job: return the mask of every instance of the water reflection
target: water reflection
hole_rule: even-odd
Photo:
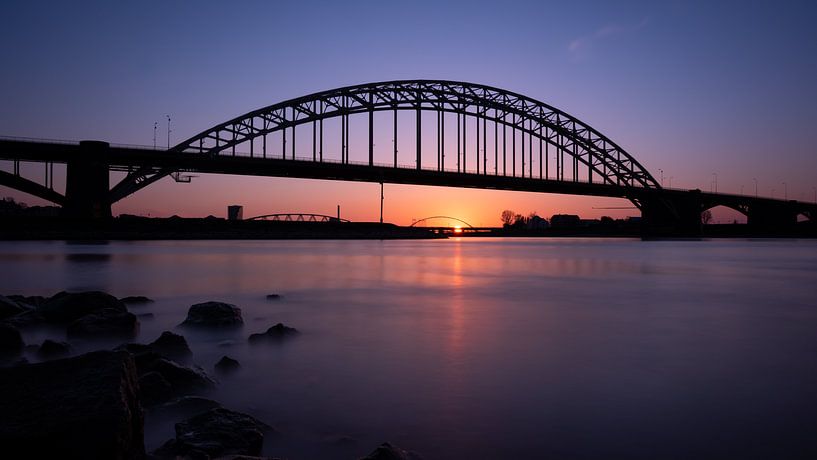
[[[244,310],[244,330],[215,334],[186,332],[197,363],[208,370],[226,353],[242,362],[242,371],[223,380],[213,396],[230,408],[246,411],[274,425],[283,435],[269,442],[265,454],[290,458],[357,458],[385,439],[421,452],[428,458],[652,458],[817,457],[813,434],[817,424],[817,367],[815,295],[817,279],[817,243],[809,241],[644,242],[623,240],[467,239],[443,241],[263,241],[132,242],[85,246],[33,242],[0,243],[0,294],[49,294],[71,287],[102,289],[119,296],[144,294],[157,299],[156,304],[131,308],[136,313],[153,312],[154,320],[142,322],[140,341],[147,342],[181,322],[189,305],[210,299],[236,303]],[[277,347],[249,347],[245,338],[280,321],[302,330],[300,338]],[[149,449],[173,435],[171,422],[148,426]],[[342,448],[329,441],[342,435],[356,439],[354,446]],[[26,337],[31,342],[43,340],[46,330]],[[279,302],[265,300],[270,292],[284,295]]]

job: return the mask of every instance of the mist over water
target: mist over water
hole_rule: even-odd
[[[386,440],[430,458],[817,458],[817,241],[738,240],[645,242],[634,240],[568,239],[463,239],[442,241],[183,241],[74,244],[59,242],[0,242],[0,294],[51,295],[61,290],[102,290],[118,296],[147,295],[157,302],[128,308],[134,313],[154,313],[154,318],[142,318],[138,342],[149,343],[167,329],[185,335],[194,353],[193,361],[212,374],[214,363],[225,354],[241,361],[242,369],[219,379],[218,389],[208,395],[230,409],[250,414],[275,427],[279,435],[266,437],[264,454],[289,458],[358,458]],[[243,309],[244,329],[203,332],[177,328],[191,304],[211,300],[230,302]],[[303,334],[281,343],[249,346],[246,338],[279,322],[298,328]],[[151,451],[173,436],[173,421],[147,415],[146,446]],[[62,335],[61,330],[23,330],[27,344]],[[115,346],[117,342],[73,343],[75,352]],[[281,300],[267,301],[270,293],[282,294]]]

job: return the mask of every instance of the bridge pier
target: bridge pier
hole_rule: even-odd
[[[701,214],[703,207],[700,191],[694,190],[681,194],[667,195],[659,192],[642,194],[637,199],[642,212],[642,236],[647,237],[697,237],[701,235],[702,231]]]
[[[82,141],[77,156],[67,161],[66,174],[66,186],[64,214],[69,217],[87,219],[97,219],[110,218],[112,215],[109,197],[109,166],[107,158],[109,144],[101,141]]]
[[[779,233],[793,230],[797,223],[798,208],[791,206],[782,206],[778,203],[766,203],[761,201],[753,203],[748,207],[747,224],[755,231]]]

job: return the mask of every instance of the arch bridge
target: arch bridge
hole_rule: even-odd
[[[319,214],[301,213],[278,213],[274,214],[270,214],[257,216],[245,220],[258,220],[277,221],[300,222],[350,222],[349,220],[340,218],[335,216],[331,216]]]
[[[700,232],[700,211],[720,204],[744,211],[753,225],[793,225],[799,213],[814,218],[816,204],[695,191],[664,189],[630,153],[588,124],[552,106],[520,94],[485,85],[442,80],[400,80],[343,87],[304,96],[257,109],[202,131],[166,151],[94,142],[74,144],[0,139],[0,158],[15,161],[14,173],[0,173],[0,183],[63,205],[68,213],[79,216],[110,216],[110,205],[168,175],[178,182],[190,181],[192,172],[306,178],[512,190],[628,198],[640,209],[649,232],[684,234]],[[24,178],[19,173],[19,161],[46,162],[46,186]],[[53,189],[53,162],[67,163],[66,192],[62,195]],[[125,178],[110,188],[108,170],[125,171]],[[409,130],[410,150],[398,148]],[[376,146],[375,137],[391,138],[385,143]]]

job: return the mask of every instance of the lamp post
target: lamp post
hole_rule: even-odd
[[[154,122],[153,137],[153,149],[155,150],[157,146],[157,136],[158,122]]]
[[[718,189],[717,177],[717,173],[713,172],[712,174],[714,179],[713,180],[714,188],[714,192],[717,193]]]
[[[660,169],[659,167],[660,176],[660,180],[662,188],[664,184],[664,174],[663,169]]]
[[[784,200],[788,201],[787,200],[787,184],[784,180],[782,183],[784,187]]]
[[[758,182],[757,178],[753,178],[753,179],[755,186],[755,193],[756,199],[758,196]]]
[[[167,121],[167,147],[168,151],[170,147],[170,143],[171,123],[171,117],[168,115],[166,115]]]

